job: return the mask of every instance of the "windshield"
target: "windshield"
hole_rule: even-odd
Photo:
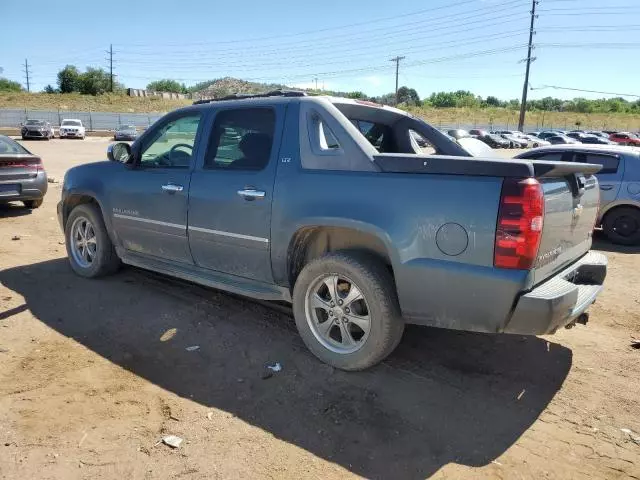
[[[78,127],[82,126],[81,122],[78,120],[63,120],[62,124],[60,125],[65,126],[78,126]]]
[[[0,155],[5,154],[28,154],[30,153],[19,144],[8,138],[0,136]]]
[[[25,124],[28,125],[44,125],[44,121],[40,120],[27,120]]]
[[[127,125],[122,126],[118,127],[118,130],[123,131],[130,131],[135,130],[135,126]]]

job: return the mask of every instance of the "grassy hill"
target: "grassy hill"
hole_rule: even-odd
[[[130,97],[123,94],[107,94],[95,96],[76,94],[14,93],[0,92],[0,108],[16,108],[34,110],[94,111],[130,113],[166,112],[191,104],[193,100],[167,100],[155,97]],[[640,131],[640,114],[600,113],[585,114],[570,112],[550,112],[536,111],[527,113],[526,122],[528,130],[541,129],[545,127],[619,130]],[[411,112],[423,118],[435,126],[466,125],[508,125],[514,129],[518,120],[518,111],[508,108],[442,108],[408,107]],[[236,93],[257,93],[287,87],[276,84],[263,84],[231,78],[224,78],[201,84],[201,89],[193,94],[195,98],[207,98],[224,96]],[[345,95],[340,92],[309,92],[318,93]]]
[[[107,94],[95,96],[76,93],[64,94],[25,93],[27,92],[12,93],[0,92],[0,108],[16,108],[32,110],[53,110],[110,112],[127,113],[167,112],[177,108],[191,104],[192,100],[167,100],[156,97],[132,97],[122,94]]]
[[[640,115],[634,114],[612,113],[596,113],[586,114],[571,112],[528,111],[526,115],[526,130],[538,130],[552,127],[570,130],[575,129],[640,131]],[[440,108],[410,107],[408,110],[435,126],[465,125],[469,124],[478,125],[508,125],[508,129],[516,129],[520,111],[507,108]]]

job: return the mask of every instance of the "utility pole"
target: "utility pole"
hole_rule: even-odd
[[[27,59],[25,59],[25,65],[24,70],[26,78],[27,93],[28,92],[30,92],[30,83],[29,74],[32,72],[30,72]]]
[[[113,47],[111,43],[110,45],[110,49],[106,52],[109,54],[110,74],[110,92],[113,92]]]
[[[317,92],[318,88],[318,80],[317,75],[315,78],[314,76],[315,84],[315,89]]]
[[[537,3],[538,5],[538,0],[532,0],[531,18],[529,36],[527,60],[526,61],[526,70],[522,96],[518,126],[518,131],[523,131],[525,118],[526,106],[527,99],[529,78],[531,60],[531,55],[533,47],[534,24],[536,16],[535,13]]]
[[[399,67],[400,61],[405,59],[407,57],[403,56],[397,56],[389,60],[396,63],[395,85],[396,104],[399,103],[398,100],[398,85],[399,71]]]

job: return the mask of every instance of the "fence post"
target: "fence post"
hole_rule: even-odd
[[[61,122],[60,110],[58,107],[58,126],[60,126]]]
[[[91,110],[89,110],[89,130],[92,131],[93,131],[92,117]]]
[[[25,123],[28,118],[28,112],[26,107],[25,109],[24,117],[24,121]]]

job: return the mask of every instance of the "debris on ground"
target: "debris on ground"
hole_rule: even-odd
[[[22,238],[18,235],[13,235],[15,236],[12,236],[11,240],[16,241],[21,239]]]
[[[58,180],[54,177],[48,177],[47,179],[48,183],[58,183]]]
[[[280,363],[277,362],[273,365],[269,365],[266,367],[270,370],[274,372],[278,372],[282,370],[282,367]]]
[[[213,418],[213,411],[212,413],[211,411],[207,413],[207,416],[208,420],[212,420]]]
[[[629,439],[633,441],[635,443],[639,445],[640,445],[640,437],[639,435],[635,435],[633,431],[627,428],[620,428],[620,431],[627,435],[628,435]]]
[[[195,351],[199,349],[201,347],[197,345],[192,346],[186,347],[186,349],[184,350],[191,352],[191,351]]]
[[[640,349],[640,340],[633,338],[632,337],[631,347],[635,349]]]
[[[517,397],[517,400],[519,400],[524,396],[526,389],[523,389],[519,394]]]
[[[181,444],[183,441],[183,439],[177,436],[173,435],[169,435],[162,438],[162,443],[163,443],[173,448],[178,448]]]

